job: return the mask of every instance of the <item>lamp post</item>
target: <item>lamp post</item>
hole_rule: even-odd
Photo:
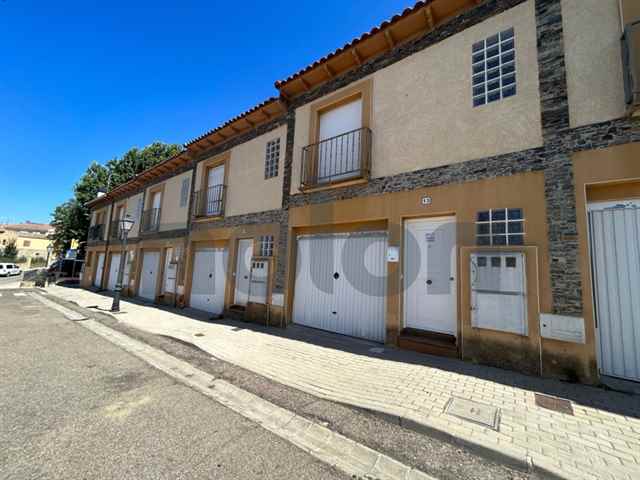
[[[112,312],[120,312],[120,302],[121,292],[123,288],[124,270],[125,269],[127,250],[126,251],[127,243],[127,237],[133,226],[134,222],[130,215],[126,215],[118,221],[118,228],[122,243],[122,249],[118,274],[114,297],[111,309]]]

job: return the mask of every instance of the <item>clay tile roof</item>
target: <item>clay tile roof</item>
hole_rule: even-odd
[[[191,140],[184,144],[185,148],[187,148],[192,145],[209,136],[223,129],[257,111],[270,104],[275,102],[280,99],[277,97],[270,97],[270,98],[258,104],[243,112],[213,129]]]
[[[402,13],[394,15],[391,19],[384,21],[379,25],[374,27],[370,30],[353,39],[348,43],[308,65],[302,69],[286,78],[275,82],[275,86],[279,89],[284,85],[294,80],[327,62],[333,58],[348,50],[355,47],[362,42],[376,34],[386,29],[411,14],[435,1],[436,0],[420,0],[411,7],[405,9]]]
[[[47,233],[53,229],[52,225],[45,224],[26,222],[27,223],[15,224],[9,224],[1,225],[1,227],[7,230],[18,231],[26,231],[43,233]]]

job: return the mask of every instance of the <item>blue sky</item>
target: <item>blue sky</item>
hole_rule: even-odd
[[[73,184],[91,161],[105,162],[135,146],[142,147],[154,141],[183,143],[276,93],[273,84],[412,4],[406,0],[386,0],[262,1],[166,1],[158,0],[100,1],[0,0],[0,220],[47,222],[54,207],[71,196]]]

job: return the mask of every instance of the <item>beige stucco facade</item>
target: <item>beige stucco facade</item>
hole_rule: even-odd
[[[575,127],[620,118],[625,114],[625,109],[621,54],[621,38],[622,32],[619,0],[562,0],[565,55],[571,126]]]
[[[204,188],[205,182],[203,178],[208,168],[221,162],[225,164],[225,183],[227,187],[226,191],[225,216],[235,216],[279,209],[282,205],[282,194],[284,171],[284,159],[286,140],[286,126],[284,125],[265,134],[239,145],[220,155],[208,158],[198,163],[196,171],[196,190]],[[265,159],[267,142],[280,138],[280,156],[278,166],[278,176],[265,179]]]
[[[188,188],[190,193],[191,177],[193,171],[190,170],[179,175],[169,178],[165,182],[148,187],[146,191],[146,204],[145,209],[151,208],[151,196],[153,191],[160,190],[162,194],[161,202],[160,231],[169,231],[183,229],[187,227],[188,217],[189,201],[182,205],[180,204],[183,180],[188,181]]]
[[[137,238],[139,235],[142,206],[143,196],[142,192],[130,197],[126,201],[126,214],[130,216],[134,221],[132,228],[129,234],[129,238]]]
[[[373,133],[372,177],[380,177],[487,157],[542,146],[542,141],[534,1],[530,0],[381,70],[366,78],[372,85],[372,98],[370,126]],[[482,107],[473,108],[471,54],[473,44],[512,26],[515,31],[517,86],[517,95]],[[309,144],[312,103],[297,108],[291,194],[299,192],[302,148]]]

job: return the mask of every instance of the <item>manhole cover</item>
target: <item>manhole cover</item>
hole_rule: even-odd
[[[574,416],[573,408],[571,402],[568,400],[550,396],[536,393],[535,396],[535,401],[536,405],[540,407],[561,413],[569,415]]]
[[[470,400],[456,397],[452,397],[445,408],[445,413],[467,421],[482,425],[497,431],[499,427],[500,417],[500,410],[496,407],[480,403]]]

